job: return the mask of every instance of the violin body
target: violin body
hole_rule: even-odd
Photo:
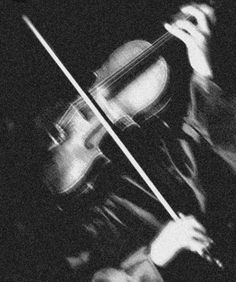
[[[114,123],[123,117],[128,115],[131,118],[137,114],[142,112],[146,117],[150,116],[153,112],[158,111],[168,102],[169,98],[165,96],[165,88],[167,84],[169,75],[168,65],[163,58],[156,58],[150,63],[146,64],[131,74],[127,73],[119,77],[120,72],[135,58],[152,44],[145,41],[136,40],[127,43],[116,50],[111,54],[106,62],[95,73],[96,79],[89,91],[92,96],[110,119]],[[79,97],[76,105],[70,106],[70,110],[60,119],[55,124],[59,134],[63,133],[62,142],[54,142],[59,138],[51,138],[52,142],[49,147],[52,154],[52,160],[45,170],[45,177],[47,185],[55,192],[59,193],[68,192],[72,189],[81,185],[87,179],[89,174],[98,161],[107,161],[106,157],[99,148],[99,145],[106,132],[102,125],[83,101],[81,97]],[[101,83],[111,77],[112,84]]]
[[[108,100],[112,99],[114,104],[118,105],[125,113],[132,117],[136,114],[142,112],[148,115],[151,109],[155,107],[165,95],[165,88],[167,84],[169,75],[169,70],[166,61],[161,57],[158,58],[155,56],[146,62],[145,61],[138,65],[137,68],[133,67],[131,71],[123,74],[121,79],[116,79],[116,75],[114,75],[116,82],[104,88],[95,86],[100,84],[100,82],[104,81],[106,78],[115,74],[121,70],[130,63],[133,59],[137,57],[152,45],[146,41],[136,40],[127,43],[117,49],[111,54],[106,62],[102,66],[102,67],[95,72],[96,78],[95,85],[91,88],[100,94],[101,93]]]

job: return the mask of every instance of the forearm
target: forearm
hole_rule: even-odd
[[[186,120],[188,124],[198,132],[211,144],[213,149],[227,161],[236,172],[236,116],[233,103],[231,103],[224,97],[222,89],[211,80],[194,74],[192,78],[190,90],[191,92],[191,101],[188,116]]]

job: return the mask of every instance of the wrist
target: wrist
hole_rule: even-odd
[[[213,79],[213,71],[211,65],[211,60],[209,55],[207,51],[206,50],[205,55],[199,58],[198,64],[195,64],[195,68],[194,66],[193,71],[195,74],[203,79]]]
[[[197,77],[202,80],[212,80],[214,76],[213,77],[213,72],[211,68],[207,69],[209,70],[206,70],[203,72],[195,70],[194,69],[193,74]]]

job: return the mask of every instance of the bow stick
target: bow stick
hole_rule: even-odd
[[[25,22],[49,54],[71,83],[87,104],[98,119],[113,139],[139,174],[163,206],[173,219],[176,220],[179,218],[172,208],[169,204],[157,189],[154,184],[144,171],[136,160],[115,132],[110,124],[110,122],[101,108],[96,102],[92,99],[90,95],[86,94],[85,92],[76,81],[49,45],[32,23],[27,16],[21,16]]]

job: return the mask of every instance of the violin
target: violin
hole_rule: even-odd
[[[150,62],[145,62],[145,67],[136,69],[132,68],[134,63],[140,55],[150,47],[149,42],[138,40],[127,43],[116,50],[112,53],[104,64],[95,72],[96,78],[95,82],[88,91],[90,94],[103,109],[114,125],[119,120],[125,117],[131,122],[134,116],[141,113],[147,118],[152,114],[161,111],[169,102],[171,97],[167,96],[165,89],[168,82],[169,74],[168,66],[163,57],[156,58]],[[54,122],[57,129],[58,137],[48,132],[51,138],[50,150],[53,154],[53,161],[54,165],[46,169],[48,183],[50,187],[57,187],[57,192],[68,192],[76,186],[80,186],[98,160],[107,158],[100,149],[100,143],[106,133],[105,129],[101,124],[81,97],[78,97],[68,108],[64,114],[59,119]],[[54,178],[50,179],[53,174]]]

